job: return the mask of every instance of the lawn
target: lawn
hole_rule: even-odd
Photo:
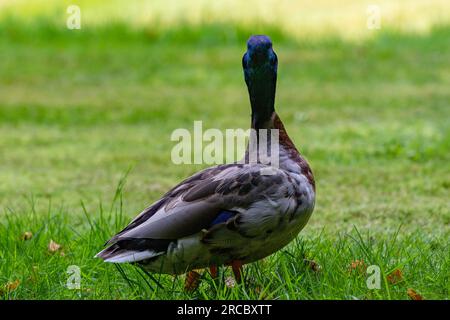
[[[25,22],[20,18],[4,18],[0,26],[0,299],[366,299],[411,299],[411,288],[425,299],[448,299],[450,274],[450,205],[449,200],[450,176],[450,24],[441,24],[421,33],[386,28],[369,37],[349,39],[338,34],[301,38],[275,26],[252,27],[228,23],[185,25],[154,31],[117,22],[71,32],[46,21]],[[135,215],[179,181],[205,165],[176,165],[171,162],[171,132],[178,128],[192,129],[194,120],[202,120],[204,128],[248,128],[250,111],[241,65],[246,39],[256,31],[271,35],[279,60],[279,73],[276,105],[290,135],[312,166],[317,181],[317,204],[311,220],[295,241],[283,250],[259,262],[245,267],[245,284],[229,287],[225,283],[231,272],[225,268],[218,281],[213,281],[206,271],[198,290],[185,293],[182,277],[147,275],[133,266],[106,264],[93,257],[109,237],[126,225]],[[67,267],[77,265],[81,271],[81,290],[71,290],[66,287]],[[367,288],[365,266],[379,265],[381,273],[380,289]],[[48,248],[51,239],[62,246],[54,252]],[[24,232],[32,232],[32,238],[24,240]]]

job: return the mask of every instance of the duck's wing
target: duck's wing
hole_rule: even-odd
[[[162,198],[146,209],[140,214],[124,229],[106,243],[111,246],[96,255],[107,261],[114,262],[137,261],[158,255],[165,251],[170,242],[199,232],[212,226],[213,222],[226,220],[227,214],[232,215],[246,210],[260,200],[270,198],[283,198],[276,193],[286,193],[286,189],[281,186],[286,182],[286,174],[281,170],[271,168],[271,175],[264,174],[264,170],[269,168],[261,164],[240,164],[236,163],[208,168],[196,174],[185,180],[165,194]]]

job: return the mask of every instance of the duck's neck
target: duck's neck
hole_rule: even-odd
[[[274,108],[276,88],[277,74],[276,69],[269,66],[264,66],[259,68],[244,68],[245,80],[248,90],[252,113],[252,128],[257,129],[267,128],[274,112],[275,112]]]
[[[313,174],[307,161],[303,158],[291,139],[290,138],[281,120],[277,114],[273,112],[269,121],[265,121],[263,127],[255,128],[252,120],[252,127],[256,132],[250,135],[250,140],[249,145],[257,146],[251,150],[258,150],[255,152],[260,152],[261,140],[261,134],[267,134],[267,138],[263,140],[267,142],[267,151],[271,152],[272,148],[271,147],[273,143],[277,143],[278,157],[278,164],[281,169],[295,173],[302,174],[306,177],[315,191],[315,183]],[[274,134],[271,134],[271,130],[276,130],[276,137],[278,137],[278,141],[273,141]],[[246,161],[250,160],[249,153],[249,146],[247,149],[245,157]]]
[[[250,161],[250,158],[260,160],[261,145],[268,143],[262,152],[267,152],[267,156],[272,157],[272,146],[276,142],[278,153],[278,165],[283,169],[297,173],[302,173],[307,176],[314,187],[314,180],[310,169],[306,161],[301,155],[288,135],[286,130],[281,120],[276,113],[274,107],[277,75],[276,67],[256,70],[250,69],[244,69],[245,80],[248,88],[249,95],[252,111],[251,126],[254,131],[250,136],[250,139],[244,159],[246,161]],[[266,135],[265,139],[261,138]],[[256,156],[253,152],[257,152]],[[270,131],[275,130],[275,132]]]
[[[261,136],[266,133],[268,137],[267,141],[271,142],[269,137],[277,136],[279,141],[272,141],[278,143],[280,147],[290,152],[290,153],[300,155],[300,154],[293,142],[290,138],[280,118],[276,112],[272,112],[269,119],[259,122],[252,118],[252,129],[255,130],[255,134],[251,135],[250,139],[256,139],[256,145],[259,145]],[[275,136],[273,133],[271,136],[271,130],[275,130]],[[255,142],[252,140],[250,140],[250,142]]]
[[[260,147],[267,143],[266,148],[263,148],[263,153],[266,152],[268,157],[272,158],[273,150],[272,146],[276,143],[278,152],[277,156],[278,160],[277,162],[281,169],[288,171],[305,175],[310,183],[315,188],[314,178],[307,162],[301,155],[288,135],[286,130],[281,120],[276,113],[274,108],[277,74],[276,65],[271,67],[262,67],[258,69],[244,68],[245,79],[248,89],[252,112],[251,122],[252,132],[249,143],[244,158],[247,164],[250,159],[255,160],[255,151],[257,161],[260,162]],[[264,139],[260,138],[266,135]]]
[[[260,129],[267,129],[271,127],[272,117],[275,112],[274,108],[275,94],[275,83],[270,83],[266,84],[249,85],[248,88],[251,106],[252,110],[251,123],[252,128],[257,130]]]
[[[251,69],[244,69],[245,79],[247,85],[252,112],[251,121],[251,128],[256,132],[250,136],[250,145],[259,146],[262,135],[267,134],[267,139],[263,140],[268,142],[268,147],[270,151],[271,139],[271,130],[275,129],[279,138],[277,142],[281,148],[288,150],[294,154],[299,154],[295,146],[289,137],[280,119],[276,113],[274,107],[276,88],[277,74],[276,69],[267,68],[256,71]]]

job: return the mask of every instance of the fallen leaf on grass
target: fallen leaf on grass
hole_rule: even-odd
[[[50,253],[54,253],[60,251],[60,256],[65,256],[65,253],[60,249],[62,248],[61,245],[52,240],[50,240],[50,242],[48,246],[48,250]]]
[[[33,235],[30,231],[27,231],[23,233],[21,239],[25,241],[28,240],[30,240],[31,239]]]
[[[201,276],[198,272],[194,271],[191,271],[186,274],[185,285],[185,290],[189,292],[191,292],[197,289],[199,285]]]
[[[12,291],[16,290],[20,283],[20,282],[18,279],[12,282],[8,282],[5,287],[7,291]]]
[[[319,272],[321,271],[321,267],[316,261],[308,259],[304,259],[303,261],[309,266],[311,270],[315,272]]]
[[[399,269],[395,269],[394,271],[390,273],[387,277],[388,282],[392,284],[395,284],[403,280],[403,275],[401,270]]]
[[[52,240],[50,240],[48,247],[48,251],[53,253],[57,251],[61,248],[61,245]]]
[[[410,298],[412,300],[424,300],[424,298],[414,290],[410,288],[407,289],[407,294]]]
[[[360,273],[365,273],[367,268],[367,267],[363,259],[359,260],[356,260],[352,261],[349,267],[350,272],[354,271],[354,270]]]
[[[18,280],[12,281],[14,282],[9,282],[1,288],[0,289],[0,296],[13,291],[17,289],[17,288],[20,284],[20,280],[16,279]]]

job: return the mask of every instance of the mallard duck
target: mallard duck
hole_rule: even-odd
[[[108,247],[96,255],[108,263],[136,263],[150,272],[172,274],[182,274],[195,269],[210,268],[213,277],[217,275],[217,267],[222,266],[231,266],[237,280],[241,279],[242,265],[264,258],[281,249],[294,239],[307,223],[313,211],[315,202],[315,183],[313,174],[307,162],[300,154],[291,140],[274,108],[278,62],[269,37],[262,35],[254,35],[248,41],[242,63],[251,106],[251,127],[258,132],[268,129],[278,130],[278,167],[258,161],[250,162],[248,148],[243,161],[211,167],[203,170],[186,179],[167,192],[164,196],[143,211],[127,226],[106,243]],[[271,174],[263,173],[269,166]],[[256,134],[256,141],[249,141],[258,144],[259,138]]]

